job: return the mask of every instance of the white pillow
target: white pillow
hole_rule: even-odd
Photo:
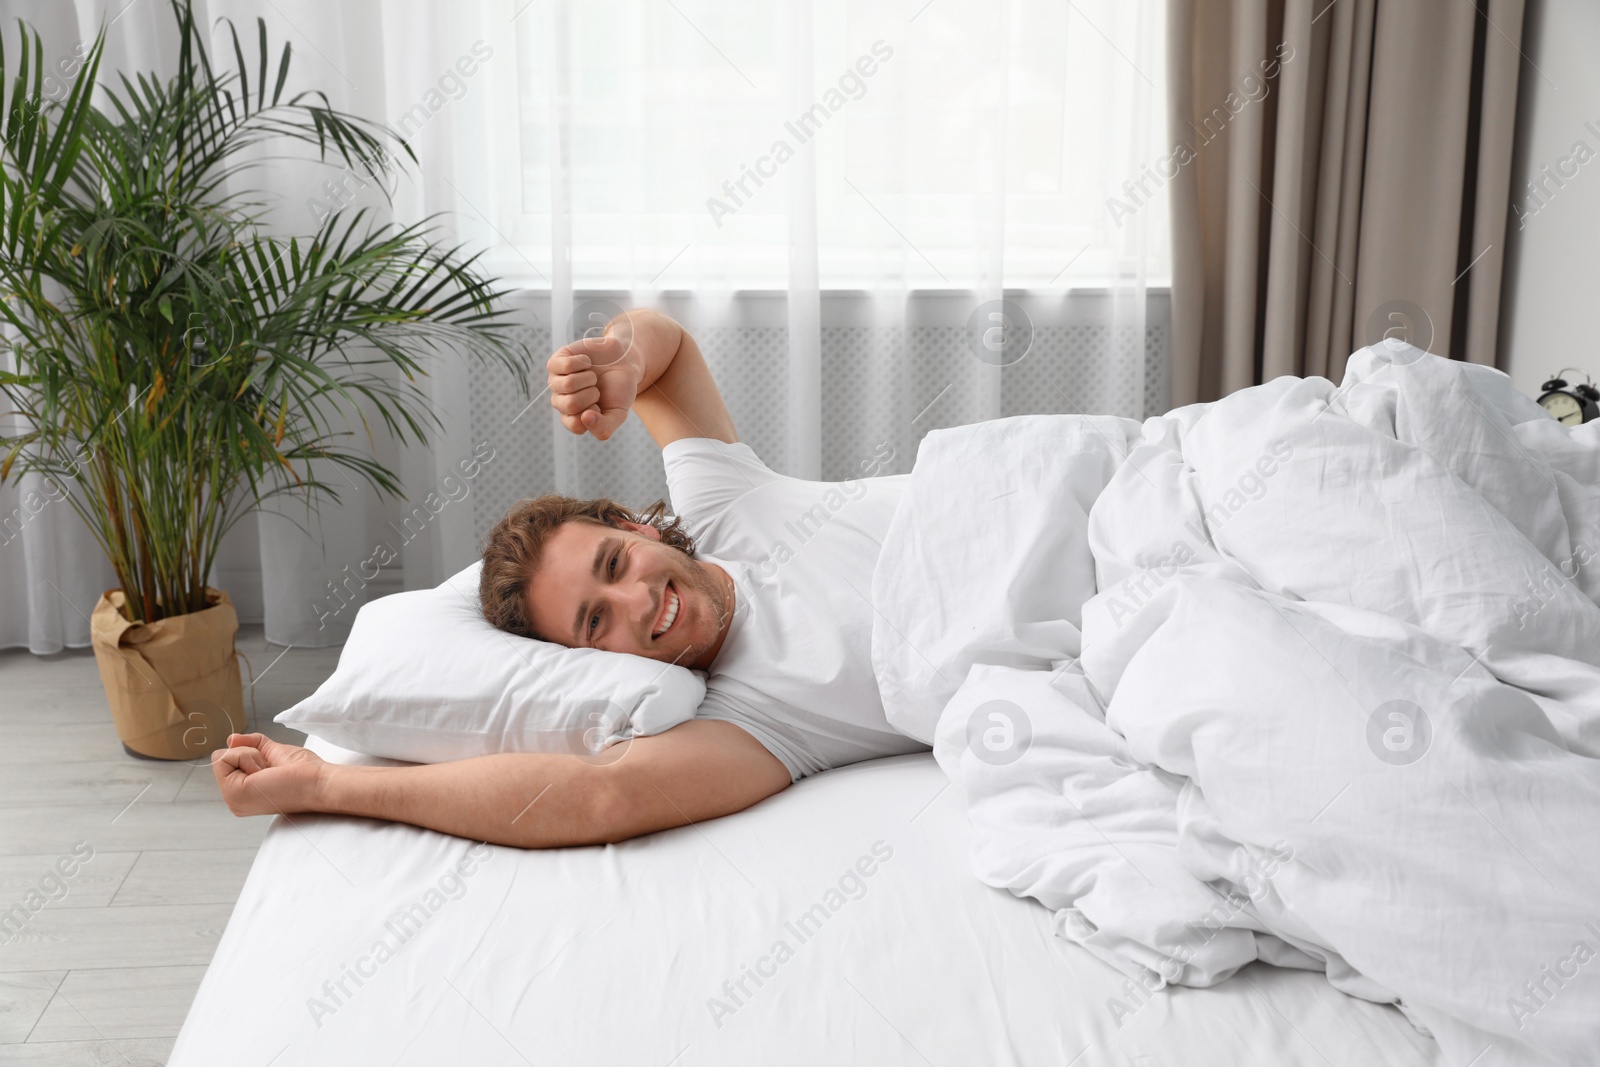
[[[390,594],[360,608],[334,674],[311,696],[277,716],[276,721],[349,750],[411,762],[432,763],[502,752],[565,752],[591,757],[618,740],[662,732],[693,717],[706,691],[702,677],[689,669],[631,655],[567,647],[506,634],[485,621],[477,595],[480,561],[433,589]]]

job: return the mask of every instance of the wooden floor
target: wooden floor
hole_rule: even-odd
[[[28,916],[15,937],[0,931],[0,1066],[164,1065],[269,823],[267,818],[236,819],[222,804],[207,762],[165,763],[125,755],[113,727],[92,654],[87,649],[45,657],[0,650],[0,919],[37,890],[48,902]],[[299,742],[303,736],[271,723],[271,717],[312,692],[334,669],[339,649],[299,649],[265,644],[260,627],[242,627],[237,642],[258,678],[246,687],[246,712],[255,693],[254,728],[285,741]],[[56,863],[65,856],[73,876],[60,879]]]

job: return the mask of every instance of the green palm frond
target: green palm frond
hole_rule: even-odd
[[[205,607],[204,588],[223,534],[265,500],[282,495],[338,502],[340,485],[365,484],[384,495],[400,496],[398,476],[347,441],[352,422],[373,434],[368,415],[399,441],[422,442],[438,423],[420,382],[439,357],[459,353],[503,367],[526,393],[532,354],[513,338],[501,292],[460,246],[440,241],[433,226],[380,224],[364,209],[329,214],[310,235],[269,235],[249,194],[230,194],[241,175],[271,159],[260,147],[300,144],[325,164],[369,176],[380,187],[416,157],[383,126],[337,110],[314,90],[287,96],[292,51],[285,44],[274,63],[264,21],[258,20],[253,64],[235,26],[226,22],[236,69],[218,72],[187,0],[172,0],[181,43],[176,74],[123,76],[100,87],[101,107],[92,102],[105,40],[96,37],[68,94],[55,100],[44,91],[43,41],[22,23],[19,51],[0,55],[0,321],[12,328],[14,371],[0,373],[0,415],[17,414],[24,429],[0,439],[0,480],[35,471],[77,487],[69,497],[117,571],[133,618],[148,621]]]

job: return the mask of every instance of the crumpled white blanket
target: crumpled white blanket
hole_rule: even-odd
[[[926,743],[969,801],[977,876],[1055,910],[1058,929],[1137,981],[1136,995],[1107,1005],[1118,1024],[1167,984],[1213,985],[1253,959],[1320,970],[1349,994],[1398,1004],[1458,1064],[1600,1063],[1600,423],[1564,428],[1513,389],[1505,375],[1388,341],[1353,355],[1341,387],[1319,378],[1284,378],[1144,422],[1087,416],[1029,416],[936,432],[926,438],[874,575],[873,662],[891,724]]]

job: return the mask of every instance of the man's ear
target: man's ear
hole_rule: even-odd
[[[652,540],[659,541],[661,537],[660,529],[652,525],[622,521],[619,525],[623,528],[631,531]]]

